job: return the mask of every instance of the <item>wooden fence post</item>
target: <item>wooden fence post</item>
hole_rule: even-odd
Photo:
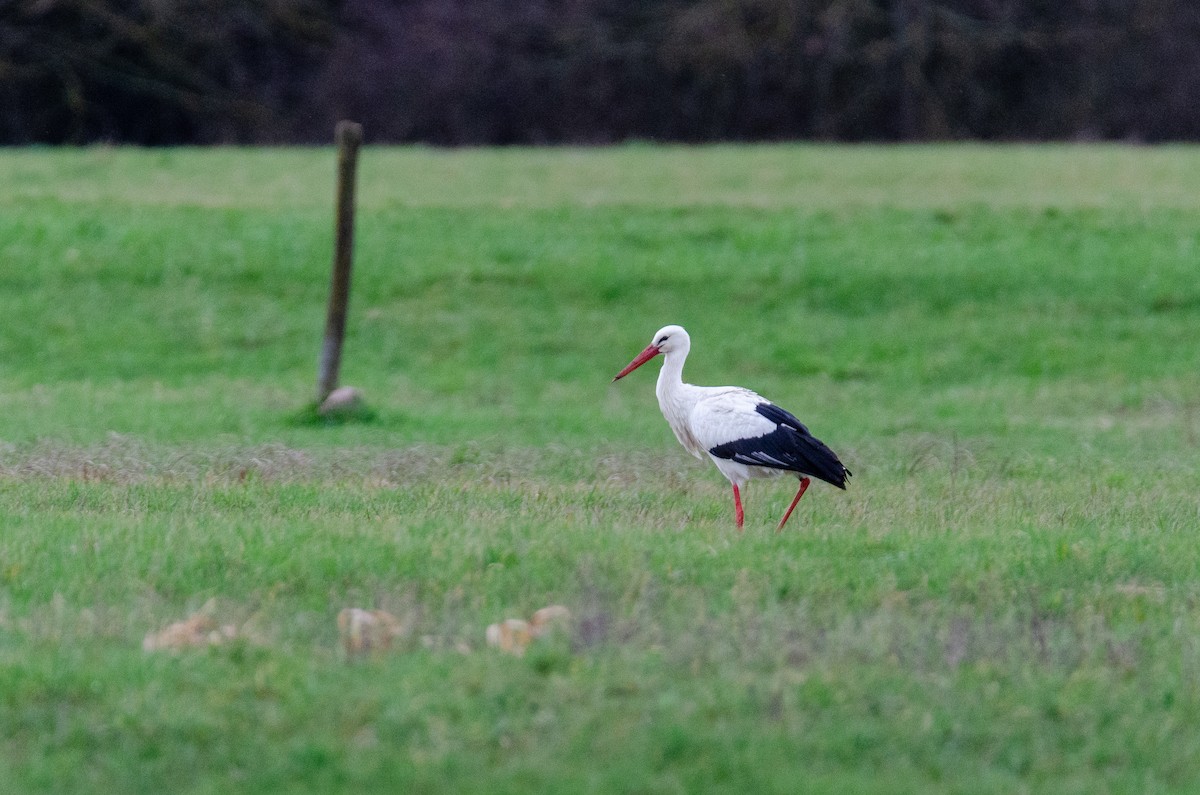
[[[341,121],[337,124],[335,136],[338,148],[337,192],[336,205],[336,235],[328,309],[319,365],[317,396],[318,405],[322,404],[338,384],[341,356],[346,324],[351,276],[354,222],[356,173],[358,150],[362,140],[362,126],[352,121]]]

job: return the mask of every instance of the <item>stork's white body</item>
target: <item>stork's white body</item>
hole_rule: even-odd
[[[661,352],[664,359],[656,384],[656,394],[661,411],[681,445],[699,459],[709,458],[733,486],[737,524],[742,527],[742,511],[739,488],[752,478],[775,477],[788,472],[800,475],[801,485],[795,499],[779,525],[780,530],[809,484],[809,474],[842,488],[849,473],[833,453],[790,414],[750,390],[734,386],[704,387],[684,383],[682,376],[683,365],[690,350],[690,337],[681,326],[667,326],[657,332],[651,344],[613,379],[621,378]]]
[[[682,382],[682,368],[686,350],[680,355],[667,354],[658,377],[656,393],[661,411],[681,445],[700,460],[709,459],[731,483],[741,486],[753,477],[777,477],[786,470],[749,466],[730,459],[719,458],[708,452],[713,448],[738,440],[765,436],[776,429],[776,425],[755,412],[755,407],[766,401],[756,393],[740,387],[703,387]]]

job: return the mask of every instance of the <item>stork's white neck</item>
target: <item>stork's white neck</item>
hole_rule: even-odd
[[[682,369],[688,353],[688,348],[681,348],[665,354],[656,385],[656,393],[661,411],[679,442],[693,455],[703,458],[704,448],[697,440],[690,427],[690,415],[703,389],[682,382]]]
[[[670,351],[664,355],[663,362],[658,377],[656,387],[656,392],[661,408],[668,401],[676,400],[684,388],[682,377],[683,366],[688,354],[688,349]]]

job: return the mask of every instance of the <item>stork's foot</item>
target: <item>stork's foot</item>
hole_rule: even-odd
[[[780,522],[777,528],[776,533],[781,532],[796,506],[812,481],[807,477],[800,478],[800,485],[797,493]]]

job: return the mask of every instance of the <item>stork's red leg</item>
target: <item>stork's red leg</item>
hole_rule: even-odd
[[[735,516],[736,526],[739,530],[742,530],[744,522],[744,515],[739,489],[736,483],[733,486],[733,490],[735,505]]]
[[[780,522],[777,528],[777,532],[781,531],[798,503],[810,484],[811,480],[807,477],[800,478],[800,485],[796,495]]]

